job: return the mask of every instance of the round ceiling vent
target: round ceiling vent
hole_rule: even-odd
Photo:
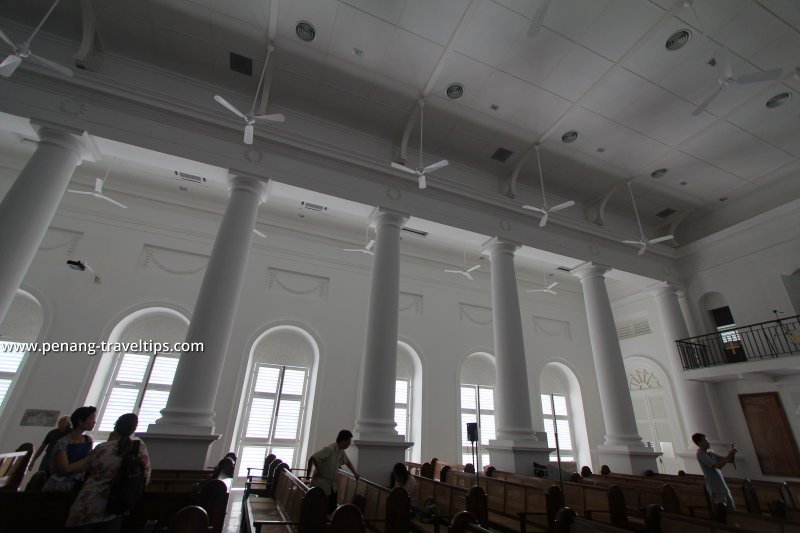
[[[691,32],[686,29],[681,29],[669,37],[665,44],[666,50],[674,51],[679,49],[686,45],[691,37]]]
[[[295,31],[298,38],[304,41],[309,42],[314,40],[316,33],[314,26],[309,22],[301,20],[296,25]]]
[[[578,132],[573,130],[572,130],[563,134],[561,138],[562,142],[567,143],[571,143],[575,141],[578,137]]]
[[[446,94],[449,98],[453,99],[457,99],[464,95],[464,86],[460,83],[452,83],[446,87]]]
[[[669,169],[665,168],[660,168],[655,170],[651,173],[651,177],[654,178],[660,178],[667,174]]]
[[[769,99],[766,103],[766,107],[771,108],[776,108],[784,104],[791,98],[792,94],[788,92],[783,92],[776,95]]]

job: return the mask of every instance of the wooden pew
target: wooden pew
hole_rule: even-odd
[[[398,488],[390,489],[379,485],[363,478],[356,479],[352,474],[340,469],[337,474],[337,504],[342,505],[352,504],[359,509],[363,517],[363,521],[367,530],[378,533],[407,533],[410,528],[410,505],[409,498],[404,489]]]
[[[449,528],[450,533],[493,533],[493,532],[480,526],[476,518],[472,514],[467,511],[461,511],[454,516],[450,529]]]
[[[617,533],[628,533],[627,530],[616,527],[611,525],[600,523],[579,517],[575,511],[568,507],[563,507],[557,514],[555,525],[554,533],[581,533],[594,532]]]
[[[4,453],[0,454],[0,491],[18,491],[33,453],[33,445],[30,443],[24,443],[13,452]]]
[[[263,496],[250,495],[245,502],[242,523],[241,531],[251,533],[260,533],[264,531],[286,531],[286,526],[292,526],[291,530],[301,533],[319,533],[325,531],[328,499],[324,491],[318,487],[309,487],[288,470],[282,470],[277,478],[274,493],[274,499]]]
[[[646,520],[648,532],[659,533],[731,533],[735,532],[742,533],[762,533],[760,530],[744,529],[705,519],[665,512],[658,506],[655,506],[648,507]]]
[[[427,533],[438,532],[441,525],[449,525],[453,517],[462,510],[467,510],[479,519],[481,524],[486,524],[487,516],[487,504],[486,495],[480,487],[475,486],[469,489],[433,480],[419,476],[414,476],[418,487],[418,497],[422,511],[410,520],[411,530],[418,533]],[[423,519],[422,513],[428,499],[437,505],[437,518],[431,523],[426,523]]]

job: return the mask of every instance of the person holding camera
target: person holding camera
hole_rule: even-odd
[[[709,494],[712,505],[716,503],[725,503],[728,510],[735,510],[735,505],[729,489],[722,474],[721,469],[725,464],[731,463],[735,466],[735,457],[737,450],[733,443],[727,455],[721,456],[709,450],[710,444],[705,434],[699,433],[695,433],[692,437],[693,442],[699,447],[696,456],[704,475],[706,489]]]

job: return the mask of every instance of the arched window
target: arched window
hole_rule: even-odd
[[[179,352],[154,352],[154,344],[173,345],[184,341],[188,327],[188,320],[176,310],[158,307],[139,310],[120,321],[109,337],[109,343],[116,343],[120,350],[103,354],[88,400],[99,398],[98,422],[93,433],[97,441],[106,440],[119,416],[130,411],[139,415],[139,429],[143,432],[161,416],[160,412],[166,405],[180,356]]]
[[[477,455],[473,461],[471,444],[468,438],[466,427],[466,423],[478,423],[479,446],[487,446],[490,440],[495,439],[494,394],[494,389],[496,381],[496,372],[493,356],[483,352],[470,355],[462,366],[460,384],[461,454],[463,464],[476,462],[475,467],[480,468],[490,464],[489,453],[479,448]]]
[[[242,409],[237,450],[239,468],[238,477],[246,476],[248,467],[261,468],[266,455],[272,453],[292,467],[300,467],[304,460],[303,456],[307,439],[307,427],[310,417],[307,413],[311,400],[310,385],[319,355],[317,343],[310,334],[298,327],[286,325],[270,329],[257,339],[251,351],[250,370],[245,384],[246,396]]]
[[[407,343],[398,341],[395,398],[395,421],[398,434],[405,436],[406,441],[413,441],[414,445],[406,450],[406,460],[419,461],[421,454],[421,445],[419,441],[421,433],[421,364],[419,356],[413,348]]]
[[[2,413],[23,366],[29,348],[26,344],[36,342],[43,323],[43,314],[41,306],[35,298],[26,292],[20,290],[16,294],[8,311],[0,327],[0,379],[0,413]]]
[[[548,437],[548,447],[556,448],[555,433],[554,429],[558,429],[558,442],[562,462],[570,463],[574,462],[578,468],[585,465],[591,467],[591,461],[581,393],[579,384],[572,370],[562,363],[551,362],[544,367],[540,376],[541,399],[544,427]],[[551,461],[557,460],[557,455],[555,451],[551,455]]]

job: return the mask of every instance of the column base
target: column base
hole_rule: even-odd
[[[533,476],[534,472],[534,462],[543,465],[548,465],[550,461],[550,453],[556,449],[548,447],[546,441],[528,440],[490,440],[488,445],[483,448],[489,451],[491,464],[498,470]]]
[[[398,440],[382,440],[354,439],[352,443],[355,449],[348,450],[348,455],[355,466],[360,476],[368,480],[383,486],[389,487],[392,468],[398,462],[405,462],[405,453],[407,448],[411,447],[415,443]]]
[[[658,457],[662,455],[661,452],[655,452],[651,449],[643,446],[617,445],[600,445],[595,450],[597,459],[601,465],[607,465],[614,472],[638,475],[643,475],[648,469],[658,473]]]
[[[208,455],[211,444],[220,438],[220,434],[191,435],[185,434],[151,433],[136,434],[146,444],[150,458],[151,464],[154,469],[172,469],[201,470],[206,468]]]

